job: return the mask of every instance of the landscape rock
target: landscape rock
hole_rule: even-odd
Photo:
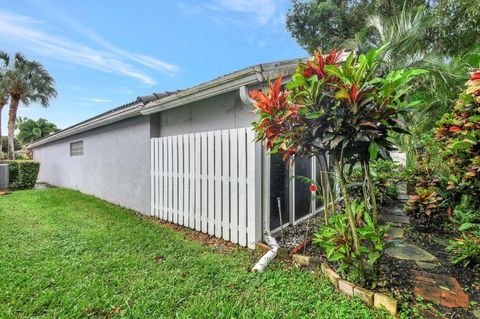
[[[397,301],[394,299],[384,294],[380,293],[375,293],[374,296],[374,307],[378,309],[382,309],[383,308],[391,314],[394,315],[398,314],[397,313]]]
[[[437,260],[437,258],[426,251],[425,250],[414,245],[405,243],[401,241],[392,241],[388,243],[388,247],[385,249],[385,253],[389,255],[398,259],[404,260],[408,260],[428,262],[433,262]]]
[[[334,287],[336,289],[340,288],[339,287],[339,284],[340,276],[334,271],[330,268],[327,268],[325,271],[325,275],[326,275],[330,282]]]
[[[369,306],[373,306],[374,292],[371,291],[367,289],[360,287],[355,287],[353,292],[354,296],[356,296],[364,303]]]
[[[338,282],[338,287],[340,291],[351,297],[353,296],[354,292],[355,285],[352,283],[342,279],[341,278]]]

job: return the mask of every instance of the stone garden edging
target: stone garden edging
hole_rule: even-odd
[[[344,294],[351,298],[355,296],[368,306],[379,309],[384,309],[394,316],[397,316],[398,303],[395,299],[382,293],[371,291],[341,278],[328,264],[321,262],[318,258],[297,254],[292,255],[292,260],[302,266],[311,266],[320,267],[322,274],[327,277],[329,281],[335,290]]]

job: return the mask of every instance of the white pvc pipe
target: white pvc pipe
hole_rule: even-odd
[[[272,248],[268,252],[261,257],[261,258],[253,268],[252,271],[254,271],[263,272],[271,261],[276,257],[278,250],[280,247],[275,239],[268,232],[265,236],[265,239],[266,243]]]

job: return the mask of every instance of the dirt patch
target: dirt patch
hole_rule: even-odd
[[[224,253],[230,253],[239,249],[239,246],[231,242],[226,241],[222,238],[218,238],[214,236],[193,230],[184,226],[179,225],[164,221],[154,217],[143,217],[147,220],[152,223],[159,224],[176,232],[183,234],[186,239],[194,241],[199,242],[204,245],[210,247],[215,248],[217,252]]]

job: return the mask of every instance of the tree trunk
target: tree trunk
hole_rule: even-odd
[[[13,161],[14,157],[14,136],[17,113],[20,97],[12,94],[11,97],[10,105],[9,109],[8,130],[8,159]]]
[[[326,166],[325,169],[327,179],[326,177],[326,179],[327,191],[330,202],[329,205],[331,202],[331,210],[332,214],[335,214],[336,208],[336,200],[334,196],[331,183],[329,173],[330,175],[328,164],[327,157],[324,152],[323,155],[323,159]]]
[[[3,150],[2,152],[3,147],[3,143],[2,128],[2,112],[3,108],[6,104],[7,103],[6,99],[0,99],[0,160],[3,160]]]
[[[376,190],[374,185],[372,179],[370,168],[370,164],[368,161],[366,164],[366,173],[369,187],[371,196],[372,214],[372,219],[374,224],[375,230],[375,232],[377,232],[378,218],[377,206],[376,199]]]
[[[319,156],[316,156],[317,163],[320,170],[320,181],[322,196],[322,202],[324,210],[324,221],[325,225],[328,225],[329,207],[328,207],[330,203],[329,202],[328,193],[326,189],[326,184],[325,184],[323,176],[324,172],[323,173],[324,168],[320,160]]]
[[[353,242],[355,250],[355,254],[360,255],[360,245],[357,232],[356,233],[355,217],[353,216],[353,212],[351,206],[350,198],[347,192],[345,182],[343,175],[343,163],[336,159],[334,160],[335,168],[339,184],[343,197],[343,201],[345,205],[345,208],[347,212],[349,222],[352,233]]]

